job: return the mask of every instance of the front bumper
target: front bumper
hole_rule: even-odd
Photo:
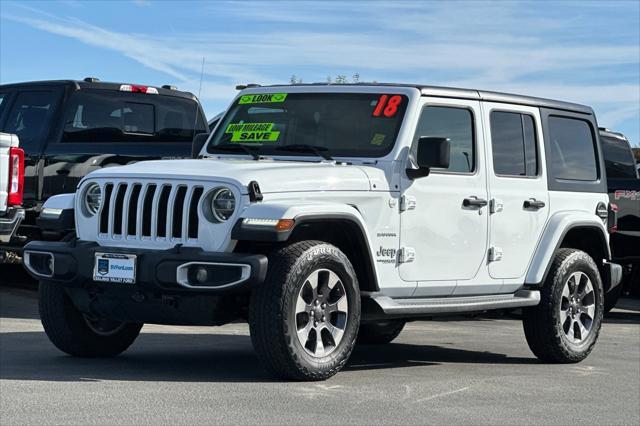
[[[24,209],[20,208],[9,208],[6,212],[0,219],[0,243],[8,243],[13,237],[16,231],[20,224],[25,218],[25,213]]]
[[[69,242],[54,242],[36,241],[28,243],[25,247],[23,253],[25,267],[35,279],[55,282],[64,287],[77,288],[96,286],[104,289],[125,288],[143,292],[159,292],[163,294],[225,293],[246,291],[253,285],[263,282],[267,272],[267,259],[264,255],[206,252],[197,248],[178,247],[161,251],[155,250],[103,247],[94,242],[77,240]],[[123,254],[136,255],[136,276],[134,284],[106,282],[97,282],[93,280],[95,257],[96,253]],[[200,266],[207,269],[209,280],[200,284],[189,270]]]

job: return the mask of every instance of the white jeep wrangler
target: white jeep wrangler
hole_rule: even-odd
[[[44,217],[52,221],[65,212],[74,211],[77,239],[65,242],[32,242],[24,250],[25,265],[40,282],[40,312],[45,331],[57,348],[76,356],[114,356],[133,343],[143,324],[220,325],[239,319],[248,319],[252,342],[265,368],[279,377],[302,380],[326,379],[344,367],[356,343],[389,343],[400,333],[406,321],[444,314],[523,307],[524,332],[532,352],[544,362],[579,362],[589,354],[597,339],[603,316],[603,292],[619,283],[622,268],[609,262],[608,228],[616,224],[613,209],[609,208],[597,123],[590,107],[562,102],[490,92],[411,85],[356,84],[337,85],[252,86],[241,91],[206,142],[197,138],[199,159],[148,162],[96,171],[81,181],[75,195],[55,196],[46,203]]]

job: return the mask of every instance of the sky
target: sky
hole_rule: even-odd
[[[0,83],[49,79],[80,79],[91,76],[110,81],[155,85],[171,84],[199,95],[208,118],[224,110],[236,92],[236,83],[288,83],[293,74],[304,82],[325,82],[329,76],[360,74],[360,81],[405,82],[511,92],[587,104],[595,109],[599,125],[623,132],[635,146],[640,140],[640,1],[587,1],[578,2],[458,1],[350,1],[283,2],[251,1],[178,2],[146,0],[126,1],[0,1]]]

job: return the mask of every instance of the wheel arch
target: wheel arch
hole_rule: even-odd
[[[526,276],[525,283],[529,286],[541,286],[546,279],[557,250],[561,248],[572,248],[582,250],[591,256],[598,267],[605,286],[605,291],[610,287],[610,281],[609,272],[605,265],[604,261],[609,261],[611,257],[607,230],[600,217],[582,212],[563,212],[551,218],[539,243]]]
[[[274,206],[270,206],[266,209],[257,208],[244,212],[232,230],[232,239],[237,241],[236,251],[242,251],[253,247],[264,252],[283,244],[305,240],[317,240],[326,242],[334,245],[344,252],[350,260],[356,272],[361,291],[380,291],[368,232],[363,218],[355,206],[337,205],[325,206],[321,210],[318,205],[310,206],[299,206],[278,208]],[[243,218],[255,218],[265,219],[294,219],[293,227],[287,231],[275,231],[275,229],[259,231],[242,227]]]

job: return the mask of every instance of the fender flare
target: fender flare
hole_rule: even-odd
[[[37,225],[43,230],[62,231],[67,231],[75,229],[75,217],[74,213],[75,193],[63,194],[55,195],[47,199],[43,205],[39,216],[36,220]]]
[[[559,248],[568,232],[576,228],[590,228],[595,229],[601,234],[601,242],[607,260],[611,259],[611,253],[608,241],[608,233],[606,228],[601,219],[595,215],[581,211],[563,211],[555,214],[550,218],[537,245],[536,250],[527,272],[525,279],[525,285],[530,285],[537,286],[542,284],[546,278],[552,263],[554,255]]]
[[[360,243],[366,248],[366,266],[368,270],[369,279],[373,282],[373,286],[378,290],[378,273],[376,264],[372,254],[371,239],[363,217],[355,207],[339,203],[320,203],[298,204],[294,205],[274,203],[256,203],[244,210],[232,229],[231,239],[238,241],[272,242],[273,243],[286,242],[300,225],[312,223],[318,223],[335,221],[346,222],[355,227],[360,239]],[[290,229],[283,231],[276,231],[274,222],[281,219],[294,219],[294,224]],[[272,226],[252,226],[242,223],[246,218],[271,220]]]

